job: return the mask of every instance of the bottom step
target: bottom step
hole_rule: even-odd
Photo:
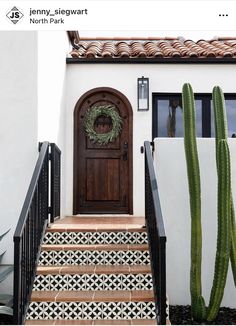
[[[144,301],[136,302],[131,302],[31,302],[28,310],[27,319],[40,320],[56,320],[54,319],[63,320],[100,320],[104,319],[109,320],[122,320],[145,319],[156,319],[155,306],[154,302],[142,302]]]
[[[55,320],[27,320],[25,324],[26,325],[157,325],[156,320],[140,319],[135,319],[131,320]]]

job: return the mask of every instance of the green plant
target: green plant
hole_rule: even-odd
[[[228,134],[227,125],[227,120],[225,106],[225,102],[223,92],[219,86],[215,86],[213,90],[213,105],[214,111],[216,142],[215,140],[216,153],[217,171],[219,174],[218,161],[219,161],[218,156],[218,152],[219,144],[220,140],[224,139],[227,141]],[[232,189],[231,191],[230,198],[231,202],[230,215],[230,234],[231,240],[230,257],[235,287],[236,285],[236,231],[235,218],[235,214],[232,195]]]
[[[213,284],[210,297],[209,307],[207,313],[207,320],[210,321],[214,320],[216,317],[223,297],[227,274],[229,262],[230,245],[231,241],[230,234],[230,221],[231,199],[231,180],[230,161],[230,157],[228,145],[226,140],[223,139],[219,141],[217,152],[218,168],[218,208],[217,206],[218,214],[218,224],[217,245],[215,263],[215,268]]]
[[[213,90],[213,101],[215,118],[216,140],[216,160],[218,180],[218,200],[217,204],[218,218],[217,245],[216,252],[214,278],[210,298],[209,306],[206,313],[204,300],[201,294],[201,205],[200,176],[196,142],[194,97],[191,85],[185,84],[183,87],[184,137],[185,150],[189,187],[191,219],[191,263],[190,284],[192,311],[192,317],[197,320],[204,320],[206,317],[208,321],[214,320],[217,315],[223,296],[226,280],[230,256],[235,283],[236,257],[236,241],[235,218],[231,185],[230,155],[227,142],[228,132],[224,98],[222,90],[217,85]]]
[[[215,268],[213,284],[211,292],[210,301],[207,315],[207,319],[210,321],[214,320],[216,316],[221,303],[224,291],[226,281],[229,259],[230,255],[232,270],[234,278],[234,282],[236,285],[236,239],[235,220],[235,216],[230,179],[230,158],[227,141],[228,133],[224,96],[220,87],[216,86],[213,90],[213,105],[214,109],[216,138],[215,144],[216,150],[216,159],[218,178],[218,224],[217,249],[215,263]],[[223,182],[222,178],[225,177],[225,183],[229,174],[229,190],[228,188],[228,184],[224,184],[224,188],[220,189],[220,182]],[[223,147],[222,142],[224,142],[225,150],[225,159],[224,166],[222,166],[223,154]]]
[[[122,129],[122,119],[117,111],[113,105],[106,105],[104,106],[94,106],[86,111],[85,117],[84,124],[85,131],[88,137],[93,143],[97,142],[101,145],[105,145],[115,140],[118,136]],[[103,133],[97,133],[94,128],[94,127],[96,120],[99,116],[103,116],[110,117],[111,119],[112,124],[112,128],[109,132]]]
[[[0,283],[6,279],[8,275],[12,272],[13,268],[13,266],[8,266],[1,272],[0,273]],[[0,235],[0,242],[10,230],[9,228],[9,230],[4,233],[5,234]],[[4,254],[5,256],[6,251],[0,254],[0,264],[1,264]],[[0,294],[0,301],[2,300]]]
[[[10,303],[12,299],[12,295],[6,294],[0,294],[0,324],[12,324],[13,309],[9,306],[9,302]],[[0,283],[4,281],[12,271],[13,270],[13,266],[6,266],[0,265],[3,269],[0,273]],[[0,236],[0,242],[10,230],[10,229],[1,235]],[[1,263],[6,251],[0,254],[0,263],[1,265]]]
[[[192,313],[192,317],[196,320],[201,320],[206,318],[206,309],[204,299],[202,296],[201,273],[202,249],[202,240],[201,217],[201,198],[200,175],[196,140],[195,121],[195,108],[193,92],[190,84],[184,84],[183,89],[182,96],[184,123],[184,141],[187,169],[189,189],[190,201],[191,223],[191,257],[190,280],[191,303]]]

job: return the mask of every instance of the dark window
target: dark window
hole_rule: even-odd
[[[183,137],[183,124],[182,101],[180,93],[153,93],[153,128],[152,132],[153,138],[158,137]],[[213,111],[211,94],[195,94],[196,120],[196,129],[197,137],[211,137],[215,135],[214,124],[214,118]],[[236,133],[236,95],[230,94],[225,94],[227,118],[228,122],[228,136],[232,137],[232,133]]]

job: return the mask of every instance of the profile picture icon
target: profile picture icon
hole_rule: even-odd
[[[15,6],[7,12],[6,16],[13,24],[17,24],[24,16],[24,15],[20,9]]]

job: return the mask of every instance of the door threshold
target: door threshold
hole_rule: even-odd
[[[109,213],[95,214],[89,213],[91,214],[81,214],[71,215],[71,217],[132,217],[135,215],[131,214],[119,214]]]

